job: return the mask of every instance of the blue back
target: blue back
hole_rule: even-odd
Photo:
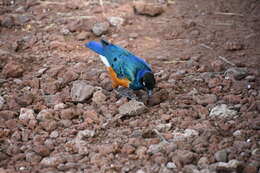
[[[145,62],[146,61],[134,55],[127,50],[119,46],[112,44],[109,43],[101,39],[101,43],[93,41],[91,41],[85,45],[87,47],[99,54],[106,57],[110,65],[116,73],[118,78],[126,78],[131,81],[130,86],[130,88],[135,89],[140,89],[144,87],[140,81],[144,74],[144,72],[148,71],[150,72],[152,71],[150,65]]]

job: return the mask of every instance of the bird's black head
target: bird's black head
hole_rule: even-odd
[[[145,88],[147,89],[149,97],[152,93],[152,91],[155,86],[156,80],[155,82],[155,78],[152,72],[146,72],[143,77],[142,80],[142,82]]]

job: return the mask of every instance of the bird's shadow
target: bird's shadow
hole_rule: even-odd
[[[120,98],[123,97],[127,98],[129,100],[136,100],[144,103],[145,104],[149,98],[148,97],[147,93],[146,92],[141,90],[135,91],[129,88],[120,87],[115,89],[114,90],[114,91]]]

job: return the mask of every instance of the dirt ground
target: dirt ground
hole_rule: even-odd
[[[97,0],[0,0],[0,173],[19,172],[27,173],[32,172],[56,173],[93,172],[110,173],[114,172],[145,173],[168,173],[172,172],[195,173],[237,173],[259,173],[260,161],[260,115],[260,0],[216,0],[208,1],[202,0],[148,1],[142,3],[124,0],[103,0],[103,5]],[[111,89],[111,82],[104,66],[96,54],[84,47],[85,42],[100,39],[100,35],[110,41],[127,48],[150,63],[156,76],[157,84],[153,96],[147,101],[144,92],[137,92],[138,101],[120,97],[116,91]],[[101,35],[93,28],[101,23]],[[119,23],[113,23],[111,17],[119,17],[119,21]],[[124,113],[124,108],[129,113]]]

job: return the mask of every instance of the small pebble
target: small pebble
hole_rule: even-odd
[[[227,162],[227,151],[225,150],[219,150],[221,151],[217,151],[214,156],[215,156],[215,159],[219,162]]]
[[[57,131],[52,131],[50,135],[51,138],[57,138],[59,136],[59,132]]]
[[[170,162],[168,162],[166,166],[167,168],[172,169],[176,169],[177,168],[175,164],[176,163]]]

